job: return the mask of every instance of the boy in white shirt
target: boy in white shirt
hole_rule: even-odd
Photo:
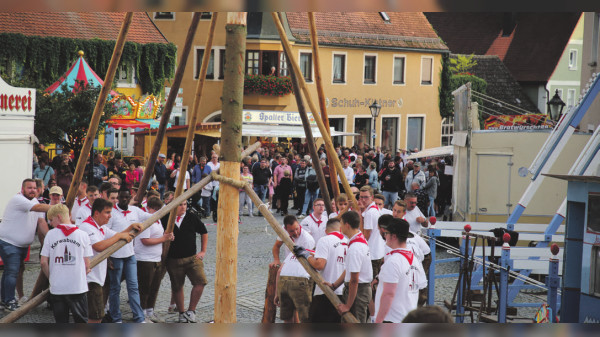
[[[95,185],[91,185],[86,188],[87,202],[84,206],[78,208],[78,212],[74,215],[75,219],[75,225],[79,227],[84,220],[91,216],[92,206],[94,201],[100,197],[100,194],[98,189]]]
[[[45,237],[40,260],[42,270],[49,280],[50,284],[50,296],[49,300],[52,304],[54,318],[57,323],[69,323],[69,312],[71,312],[76,323],[87,323],[88,317],[87,293],[88,289],[86,278],[86,274],[90,272],[89,265],[89,257],[93,254],[88,235],[71,223],[68,209],[65,205],[59,204],[51,207],[47,214],[52,224],[55,228],[49,231]]]
[[[328,218],[335,218],[339,219],[340,218],[340,214],[342,214],[348,210],[348,198],[346,194],[344,193],[340,193],[336,199],[335,202],[335,211],[330,214]]]
[[[313,203],[313,213],[304,218],[300,224],[302,228],[310,233],[316,243],[321,237],[325,236],[325,231],[327,220],[327,215],[325,211],[325,206],[323,198],[316,198]]]
[[[382,215],[387,214],[391,215],[393,214],[392,210],[385,208],[385,196],[381,194],[375,194],[374,197],[374,201],[377,207],[378,207],[381,214]]]

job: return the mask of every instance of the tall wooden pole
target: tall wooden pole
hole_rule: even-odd
[[[195,95],[192,109],[189,115],[188,126],[185,145],[180,166],[179,176],[174,196],[177,197],[183,192],[183,187],[186,180],[187,169],[188,165],[195,133],[197,121],[200,113],[199,109],[209,61],[212,47],[215,28],[218,16],[218,12],[214,12],[210,23],[205,50],[202,61]],[[173,209],[170,215],[166,230],[167,234],[173,231],[177,210]],[[166,241],[163,246],[163,255],[166,255],[170,246],[170,241]]]
[[[316,173],[321,192],[325,203],[327,213],[330,214],[333,212],[331,205],[331,201],[324,174],[320,162],[316,147],[307,113],[302,99],[302,95],[299,87],[298,80],[294,72],[290,72],[293,90],[299,112],[303,125],[313,167]],[[286,52],[286,57],[288,65],[288,68],[291,68],[291,62]],[[322,135],[323,139],[329,136],[327,135]],[[314,115],[317,112],[313,112]]]
[[[313,112],[318,111],[312,100],[304,79],[301,73],[299,65],[294,55],[291,51],[291,46],[285,32],[277,13],[272,11],[272,16],[278,30],[282,44],[287,53],[292,64],[292,71],[295,73],[310,109]],[[349,184],[344,174],[339,174],[339,176],[345,191],[354,209],[359,210],[358,204],[352,192]],[[318,113],[313,113],[313,116],[322,135],[324,135],[328,132],[323,123],[322,119]],[[323,137],[328,155],[336,152],[331,139],[332,138]],[[337,171],[341,173],[343,169],[339,159],[337,156],[329,156],[329,161],[335,165]]]
[[[220,171],[223,176],[236,180],[240,180],[240,153],[242,149],[242,126],[243,92],[245,69],[246,37],[247,32],[246,28],[247,12],[229,12],[227,16],[226,33],[226,65],[222,96],[221,149],[220,153],[221,157]],[[214,319],[216,323],[236,323],[237,267],[238,237],[239,188],[225,184],[221,184],[219,193],[216,256],[215,294]]]
[[[328,132],[327,136],[323,134],[323,138],[328,136],[331,137],[330,131],[330,127],[326,105],[321,73],[319,48],[314,13],[309,11],[308,15],[311,38],[312,51],[313,57],[315,77],[320,110],[323,123]],[[333,166],[330,158],[329,162],[330,180],[332,188],[333,198],[337,198],[340,192],[337,177],[337,171],[334,164]],[[331,156],[337,156],[337,153],[331,153],[327,152],[328,158]]]
[[[148,162],[140,182],[140,188],[137,193],[135,200],[137,204],[141,204],[146,191],[146,188],[154,171],[155,164],[165,135],[167,126],[169,122],[170,117],[183,77],[190,52],[197,29],[200,19],[201,13],[197,12],[193,14],[192,21],[189,27],[184,45],[172,85],[163,111],[153,147],[149,155]]]
[[[114,48],[101,91],[97,100],[84,143],[79,156],[77,164],[67,196],[66,203],[67,207],[71,210],[85,167],[86,163],[93,145],[94,139],[97,132],[101,116],[103,112],[107,97],[111,89],[111,87],[123,50],[127,34],[131,24],[133,16],[133,12],[126,13]],[[93,163],[93,157],[90,162]]]

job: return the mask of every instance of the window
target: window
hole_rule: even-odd
[[[247,51],[246,54],[246,74],[251,75],[256,75],[260,74],[260,61],[259,59],[260,55],[259,51]]]
[[[329,123],[330,127],[333,127],[335,131],[345,132],[344,131],[344,123],[345,119],[343,118],[329,118]],[[332,139],[334,146],[340,145],[344,145],[344,137],[342,136],[336,136],[332,137]]]
[[[278,76],[279,55],[279,51],[261,51],[261,61],[262,67],[261,71],[262,75],[269,76]]]
[[[566,106],[567,110],[571,108],[574,104],[575,94],[575,89],[568,89],[567,96]]]
[[[154,15],[154,19],[159,20],[174,20],[175,18],[175,13],[173,12],[155,12]]]
[[[372,55],[365,55],[364,64],[364,83],[376,83],[376,56]]]
[[[310,53],[300,53],[300,69],[305,81],[310,82],[312,82],[312,54]]]
[[[379,12],[380,16],[381,16],[385,23],[390,23],[390,19],[389,15],[385,12]]]
[[[354,132],[360,135],[355,136],[354,145],[361,149],[364,148],[364,144],[371,145],[370,139],[371,135],[371,126],[372,116],[367,118],[355,118],[354,128]]]
[[[134,87],[136,83],[135,71],[134,67],[128,64],[123,64],[119,66],[118,78],[117,83],[117,87]]]
[[[594,12],[593,17],[593,26],[592,33],[591,50],[591,54],[589,66],[594,67],[597,65],[598,59],[599,37],[600,31],[600,17],[599,19],[600,14]]]
[[[441,146],[447,146],[452,145],[453,131],[454,127],[453,118],[451,117],[447,117],[443,119],[442,118],[442,123],[441,142]]]
[[[397,149],[398,127],[398,117],[383,117],[382,120],[381,144],[382,152],[386,153],[395,153]]]
[[[571,49],[569,53],[569,62],[568,66],[569,70],[576,70],[577,68],[577,58],[578,50],[576,49]]]
[[[345,62],[346,55],[340,54],[334,54],[333,57],[333,82],[336,83],[345,83],[345,66],[346,60]]]
[[[203,57],[204,53],[204,49],[196,49],[196,67],[194,75],[194,79],[198,79],[201,67]],[[209,60],[208,67],[206,75],[206,79],[214,79],[214,48],[211,52]]]
[[[224,79],[225,67],[225,49],[219,49],[219,75],[218,79]]]
[[[127,149],[128,147],[128,140],[129,130],[131,129],[124,129],[120,128],[114,130],[114,145],[115,149],[119,149],[122,151]],[[121,137],[122,134],[122,139]]]
[[[201,12],[201,14],[200,19],[203,20],[210,20],[212,17],[212,12]]]
[[[288,67],[286,56],[284,52],[280,52],[279,57],[279,75],[282,76],[289,76]]]
[[[407,149],[411,151],[416,148],[420,151],[423,150],[423,123],[424,117],[408,117],[407,128]]]
[[[430,85],[434,82],[432,81],[433,77],[433,58],[427,57],[423,57],[422,59],[421,80],[421,84],[424,85]]]
[[[403,57],[394,57],[394,63],[393,84],[404,84],[405,82],[405,66],[406,58],[402,56]]]

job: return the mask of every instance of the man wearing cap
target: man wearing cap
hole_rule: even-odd
[[[157,161],[154,168],[154,174],[159,185],[158,191],[159,191],[161,199],[163,198],[165,190],[165,186],[167,183],[168,175],[166,166],[164,164],[166,158],[165,154],[161,153],[160,153]]]
[[[409,192],[413,191],[412,183],[416,182],[418,183],[420,188],[422,188],[426,180],[425,174],[420,170],[421,165],[419,161],[418,160],[414,162],[413,167],[413,171],[410,171],[407,175],[405,181],[405,187],[407,192]]]
[[[54,186],[50,188],[49,193],[50,200],[49,205],[54,205],[59,204],[63,202],[62,200],[63,192],[61,187],[57,186]]]
[[[391,219],[382,234],[386,239],[386,245],[392,249],[385,257],[385,261],[378,276],[379,282],[379,286],[375,301],[375,323],[389,322],[394,323],[400,323],[405,316],[412,310],[417,308],[417,304],[419,295],[419,289],[427,287],[427,280],[421,264],[411,250],[407,249],[406,239],[414,236],[409,231],[409,225],[405,220],[399,219]]]

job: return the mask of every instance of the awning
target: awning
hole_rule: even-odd
[[[412,154],[405,159],[409,160],[427,157],[440,157],[445,156],[452,155],[454,150],[454,146],[445,146],[443,147],[438,147],[434,148],[426,149],[422,151],[415,153]]]
[[[107,121],[108,127],[117,129],[118,128],[131,128],[133,129],[138,128],[150,128],[150,124],[138,121],[139,120],[128,120],[122,119],[124,120],[116,119],[111,119]]]
[[[302,126],[255,124],[243,124],[242,129],[242,136],[268,137],[273,138],[279,137],[284,138],[305,138],[306,135]],[[217,138],[221,138],[221,134],[220,130],[196,130],[195,134]],[[332,137],[339,136],[354,136],[360,134],[335,131],[332,127],[331,134]],[[318,128],[312,128],[313,138],[322,138]]]
[[[156,129],[158,128],[160,124],[160,120],[152,119],[135,119],[140,122],[149,124],[149,127],[152,129]],[[167,123],[167,128],[171,127],[171,123]]]

